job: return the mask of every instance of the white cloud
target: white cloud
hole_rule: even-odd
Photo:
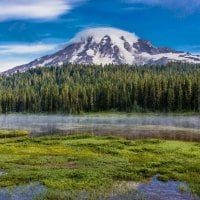
[[[138,3],[144,4],[150,6],[158,6],[166,8],[171,10],[175,10],[185,14],[191,14],[195,12],[200,11],[200,0],[127,0],[125,1],[129,3],[140,4]]]
[[[2,72],[9,69],[22,64],[25,64],[35,59],[36,58],[52,53],[58,50],[60,45],[56,44],[7,44],[5,45],[0,45],[0,72]]]
[[[34,54],[38,54],[44,52],[55,50],[57,45],[51,44],[18,44],[14,45],[0,45],[0,55],[13,54],[27,54],[31,53]]]
[[[53,19],[61,15],[70,11],[76,4],[84,0],[0,0],[0,21],[8,20],[13,19]]]
[[[14,59],[12,58],[7,58],[7,60],[1,60],[0,63],[0,73],[12,68],[16,66],[23,65],[21,64],[28,63],[29,61],[29,60],[21,58],[20,59],[18,58],[19,59],[15,58]]]

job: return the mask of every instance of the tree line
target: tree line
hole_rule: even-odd
[[[24,73],[18,73],[11,75],[0,75],[0,113],[21,112],[45,112],[54,113],[58,112],[67,113],[95,112],[104,111],[149,112],[147,111],[159,112],[183,112],[185,111],[200,112],[200,65],[181,63],[170,63],[164,66],[133,66],[123,65],[117,66],[111,65],[103,66],[96,66],[74,65],[68,64],[61,67],[41,68],[32,69]]]

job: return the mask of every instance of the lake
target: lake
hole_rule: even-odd
[[[9,114],[7,115],[0,115],[0,125],[1,129],[21,129],[30,131],[32,136],[36,136],[58,134],[67,134],[88,133],[100,135],[111,135],[120,136],[131,139],[146,138],[152,138],[171,139],[189,141],[200,141],[200,115],[187,116],[175,115],[163,115],[137,114],[110,114],[72,115],[45,115],[23,114]]]

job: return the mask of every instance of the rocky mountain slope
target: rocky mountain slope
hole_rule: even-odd
[[[79,64],[89,64],[104,65],[113,63],[114,64],[127,64],[131,65],[135,64],[139,65],[150,64],[165,64],[172,61],[176,61],[192,63],[200,63],[200,56],[197,55],[195,56],[188,53],[178,51],[168,48],[160,47],[156,47],[152,45],[150,41],[145,40],[138,37],[134,34],[119,29],[111,28],[93,28],[81,32],[76,35],[73,39],[69,41],[63,49],[51,55],[44,56],[29,63],[14,68],[5,72],[9,74],[10,73],[23,72],[29,69],[38,67],[61,66],[66,63]]]

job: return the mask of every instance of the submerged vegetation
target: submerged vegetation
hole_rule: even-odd
[[[120,66],[87,66],[81,65],[77,66],[67,65],[62,67],[42,68],[34,69],[21,74],[19,73],[10,76],[0,75],[0,113],[15,112],[56,112],[73,113],[92,112],[105,111],[144,112],[149,111],[153,112],[157,111],[162,112],[200,112],[200,65],[181,63],[170,63],[165,66],[128,66],[124,65]]]
[[[37,182],[44,186],[48,189],[44,196],[38,198],[47,199],[65,199],[85,191],[91,194],[91,198],[96,199],[93,195],[110,193],[113,187],[125,182],[132,183],[136,183],[146,181],[155,175],[159,174],[159,179],[163,181],[172,180],[177,180],[188,183],[192,192],[196,193],[200,195],[200,144],[198,143],[175,141],[167,141],[154,139],[136,140],[132,141],[117,137],[109,136],[102,137],[85,134],[80,135],[60,136],[30,137],[24,136],[25,137],[0,138],[0,170],[6,172],[5,174],[0,176],[0,188],[32,183]],[[180,190],[184,192],[184,189],[180,184]]]

